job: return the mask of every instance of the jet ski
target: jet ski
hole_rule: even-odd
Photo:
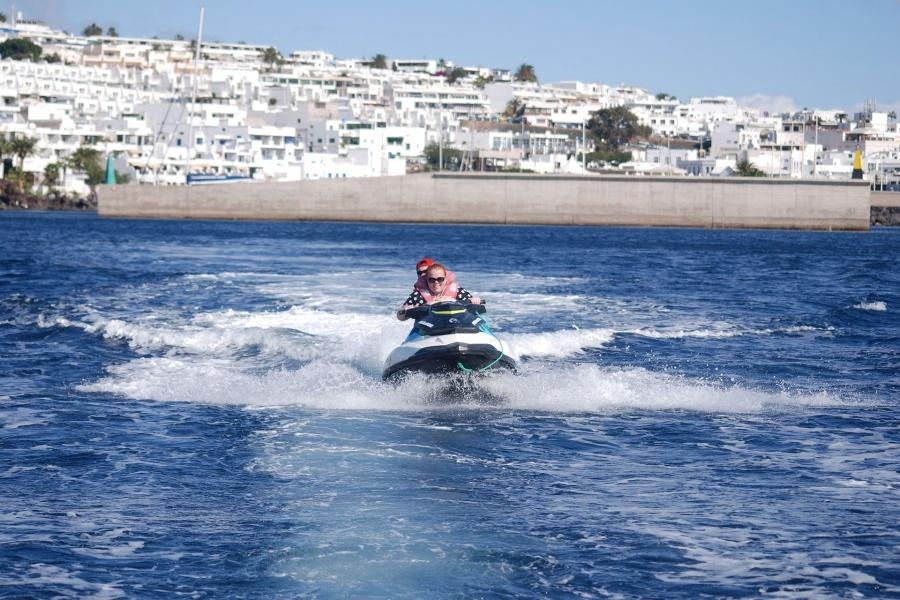
[[[383,379],[387,380],[398,375],[409,372],[440,373],[481,373],[490,370],[515,370],[516,360],[509,347],[492,332],[484,314],[486,310],[485,304],[468,304],[456,302],[442,302],[407,309],[405,314],[416,320],[413,328],[403,343],[392,351],[386,360],[383,372]]]

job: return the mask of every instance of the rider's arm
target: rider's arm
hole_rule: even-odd
[[[457,300],[462,303],[481,304],[481,299],[464,288],[459,288],[457,296]]]
[[[425,300],[418,291],[414,289],[413,291],[398,311],[396,315],[399,320],[404,321],[409,318],[405,313],[406,309],[425,304]]]

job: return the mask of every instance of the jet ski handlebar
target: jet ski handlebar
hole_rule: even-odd
[[[480,304],[475,304],[451,302],[444,302],[431,305],[422,305],[406,309],[405,314],[408,318],[412,318],[418,320],[427,316],[434,311],[439,312],[446,310],[459,309],[461,308],[476,314],[481,314],[486,312],[486,307],[483,299]]]

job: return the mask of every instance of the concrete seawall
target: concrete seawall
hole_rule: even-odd
[[[865,230],[869,227],[870,193],[868,183],[847,181],[778,180],[755,178],[711,178],[600,176],[545,176],[526,174],[423,174],[400,177],[367,178],[276,183],[266,182],[185,187],[102,186],[97,211],[105,217],[411,222],[510,224],[659,226],[722,228],[751,228]]]
[[[881,208],[900,208],[900,193],[896,192],[871,192],[871,206]]]

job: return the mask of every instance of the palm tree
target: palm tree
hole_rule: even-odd
[[[372,61],[373,68],[380,69],[388,69],[387,63],[387,59],[386,55],[380,53],[376,54]]]
[[[86,177],[85,182],[90,187],[92,197],[96,196],[96,187],[104,181],[105,172],[101,160],[100,151],[86,146],[81,146],[68,158],[68,164],[73,170],[83,172]]]
[[[10,152],[19,158],[19,185],[20,191],[24,192],[26,179],[24,171],[24,160],[29,156],[34,154],[34,150],[38,140],[35,138],[31,138],[26,136],[13,139],[10,143]]]
[[[764,176],[764,172],[759,169],[747,159],[742,159],[736,163],[736,170],[739,175],[745,177],[759,177]]]
[[[28,156],[33,155],[38,139],[25,136],[23,137],[17,137],[10,142],[10,149],[12,153],[19,158],[19,168],[24,169],[24,161]]]
[[[507,118],[511,118],[516,115],[519,111],[522,105],[521,101],[517,98],[513,97],[508,103],[502,114],[503,117]]]
[[[58,162],[53,162],[46,165],[44,171],[44,182],[48,189],[48,193],[53,193],[55,186],[58,183],[61,167]]]
[[[526,63],[522,63],[516,71],[515,78],[518,81],[529,82],[533,82],[537,83],[538,81],[534,67]]]
[[[280,60],[280,55],[276,48],[272,47],[269,47],[264,50],[262,54],[262,58],[263,62],[268,64],[272,66]]]
[[[478,75],[473,83],[474,86],[482,90],[488,82],[494,81],[492,76],[485,77],[481,75]]]
[[[3,136],[0,136],[0,161],[1,163],[6,156],[12,155],[11,142]]]
[[[61,158],[58,162],[61,168],[62,174],[62,179],[64,186],[67,179],[68,170],[70,169],[75,170],[76,168],[75,164],[74,164],[71,156]]]
[[[92,37],[102,35],[103,31],[101,27],[93,21],[91,24],[85,27],[82,33],[86,37]]]

